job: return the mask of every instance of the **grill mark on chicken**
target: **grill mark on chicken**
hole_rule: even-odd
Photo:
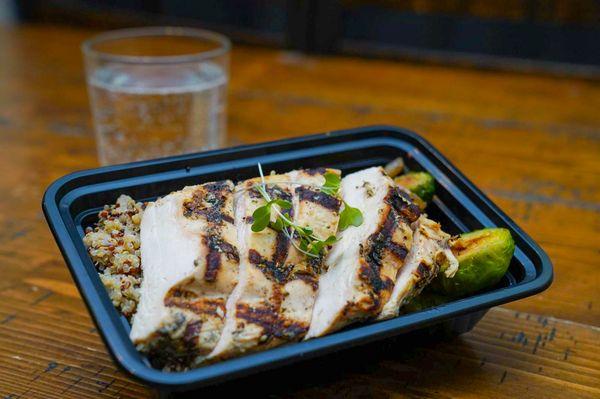
[[[418,266],[414,273],[417,278],[415,284],[415,288],[416,292],[421,292],[419,291],[430,282],[431,278],[438,268],[436,264],[429,264],[423,261],[421,261]]]
[[[292,195],[288,192],[275,184],[265,184],[265,190],[270,197],[274,199],[275,198],[282,199],[288,201],[292,201]],[[262,198],[262,194],[260,193],[256,187],[251,186],[248,190],[249,196],[252,198]]]
[[[276,236],[275,243],[275,250],[273,256],[273,263],[277,266],[284,265],[286,259],[288,255],[289,250],[290,242],[289,238],[282,232],[278,232]]]
[[[400,261],[403,261],[408,253],[408,251],[405,246],[399,244],[392,241],[391,241],[387,244],[386,248]]]
[[[203,237],[203,243],[207,246],[208,250],[206,257],[206,271],[203,279],[208,282],[215,282],[221,265],[221,253],[225,253],[228,259],[239,262],[239,256],[235,247],[225,241],[221,237],[221,232],[219,228],[223,221],[233,224],[233,218],[225,212],[226,201],[228,196],[232,195],[233,191],[231,185],[224,181],[205,184],[193,192],[192,198],[184,202],[184,216],[189,218],[196,219],[203,216],[209,224],[207,235]]]
[[[260,344],[264,344],[275,338],[285,340],[294,340],[299,336],[304,335],[308,329],[308,324],[300,323],[285,319],[278,314],[278,306],[273,306],[253,307],[241,302],[236,307],[236,313],[237,317],[251,323],[260,326],[263,330],[263,335],[260,340]]]
[[[419,278],[425,278],[429,273],[429,268],[427,264],[423,262],[420,262],[416,270],[416,273]]]
[[[380,271],[384,252],[388,247],[394,230],[397,225],[397,220],[395,212],[392,208],[388,208],[388,212],[384,222],[380,229],[371,235],[368,240],[369,248],[367,252],[364,256],[365,262],[361,260],[360,273],[360,277],[371,289],[377,297],[382,290],[390,289],[393,285],[393,281],[387,278],[382,279]]]
[[[366,262],[361,262],[360,273],[361,279],[367,283],[372,289],[375,295],[379,295],[382,290],[388,290],[393,286],[394,282],[389,278],[382,279],[380,271],[383,257],[386,250],[388,250],[398,258],[403,261],[407,253],[406,248],[392,241],[393,232],[397,228],[399,223],[407,222],[408,223],[418,218],[420,211],[398,188],[394,187],[389,190],[384,201],[392,206],[388,210],[384,221],[379,230],[372,234],[367,241],[369,246],[368,251],[365,255]]]
[[[225,311],[225,301],[221,298],[198,298],[196,294],[192,292],[178,289],[179,288],[175,287],[169,291],[165,297],[165,306],[170,307],[174,307],[188,310],[197,315],[207,315],[216,316],[223,318]]]
[[[202,216],[210,223],[220,223],[224,221],[233,225],[233,218],[229,215],[224,213],[223,209],[226,200],[226,196],[232,193],[231,187],[225,180],[220,182],[208,183],[203,185],[192,194],[192,198],[184,202],[183,207],[183,216],[194,220]]]
[[[326,193],[319,191],[312,190],[308,188],[302,186],[295,189],[297,195],[298,193],[300,201],[309,201],[319,205],[325,208],[336,212],[340,210],[341,205],[341,201],[337,198]]]
[[[219,269],[221,264],[221,259],[218,250],[215,250],[213,246],[209,243],[209,251],[206,257],[206,271],[204,277],[204,281],[215,281]],[[213,241],[213,239],[209,237],[208,242]]]
[[[417,205],[412,202],[409,195],[397,187],[395,187],[390,190],[390,193],[386,196],[385,201],[392,206],[397,213],[410,224],[417,220],[420,215],[420,210]]]
[[[224,253],[227,258],[232,261],[239,262],[239,255],[237,249],[232,245],[222,239],[218,231],[214,231],[211,229],[207,236],[203,237],[203,242],[208,246],[208,252],[206,256],[206,271],[204,277],[204,281],[212,282],[216,280],[219,269],[221,265],[221,254]]]
[[[258,267],[270,280],[275,281],[281,284],[287,281],[289,276],[292,269],[291,265],[284,265],[283,262],[278,263],[274,261],[271,261],[261,256],[259,252],[253,249],[249,249],[248,254],[248,259],[250,263]],[[285,260],[285,256],[283,259]]]
[[[280,314],[281,308],[284,298],[281,285],[272,285],[273,290],[268,303],[261,306],[252,306],[245,303],[238,303],[236,306],[236,316],[240,319],[258,326],[262,329],[262,334],[257,345],[265,345],[274,339],[278,339],[287,341],[296,340],[298,336],[305,334],[308,329],[309,325],[303,323],[295,322],[286,318]]]

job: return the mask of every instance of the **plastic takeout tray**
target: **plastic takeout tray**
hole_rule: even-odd
[[[43,198],[43,209],[50,228],[101,336],[116,362],[129,373],[140,380],[164,390],[189,390],[233,379],[362,344],[418,330],[427,333],[441,327],[457,334],[469,331],[490,307],[538,293],[550,285],[553,273],[550,260],[541,248],[428,142],[415,133],[397,127],[375,126],[339,131],[272,142],[101,168],[73,173],[59,179],[50,185]],[[129,325],[113,306],[85,249],[82,239],[85,227],[93,224],[102,205],[114,203],[119,194],[127,194],[140,201],[148,201],[188,185],[223,179],[240,180],[257,176],[257,161],[267,170],[286,171],[303,167],[337,167],[345,173],[376,165],[381,165],[401,155],[410,170],[426,170],[435,177],[437,185],[436,196],[426,211],[431,218],[440,222],[445,230],[454,234],[484,227],[498,226],[508,228],[515,239],[516,251],[508,272],[497,286],[479,294],[390,320],[357,325],[324,337],[292,344],[183,372],[165,372],[151,367],[147,359],[136,351],[128,336]]]

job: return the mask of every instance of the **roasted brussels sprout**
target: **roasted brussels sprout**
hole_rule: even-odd
[[[451,297],[458,297],[470,294],[492,286],[501,279],[508,269],[515,247],[514,241],[509,231],[503,228],[488,228],[463,234],[451,242],[451,249],[459,262],[459,268],[454,277],[450,278],[441,273],[433,280],[430,286],[433,292]]]
[[[435,192],[435,181],[432,175],[426,172],[409,172],[394,179],[396,183],[414,193],[424,201],[427,202],[431,201]]]

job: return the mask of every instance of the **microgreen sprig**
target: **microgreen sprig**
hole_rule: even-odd
[[[266,188],[266,184],[261,164],[257,163],[261,181],[262,182],[255,187],[267,203],[255,209],[253,213],[253,223],[251,227],[252,231],[257,232],[264,230],[267,226],[284,234],[298,251],[310,257],[318,258],[326,247],[335,243],[337,239],[335,235],[331,235],[325,239],[316,236],[310,226],[302,227],[293,222],[282,210],[292,209],[292,203],[286,200],[271,197]],[[343,202],[344,208],[340,214],[340,220],[338,230],[342,231],[351,225],[356,226],[362,224],[363,218],[360,210],[349,206],[347,203]],[[325,183],[320,189],[323,193],[334,196],[338,195],[341,180],[338,174],[328,172],[324,175]],[[276,221],[271,221],[273,212]],[[295,242],[298,237],[299,243]]]
[[[344,206],[340,215],[338,230],[342,231],[351,226],[359,227],[363,221],[363,216],[361,211],[357,208],[352,207],[343,201]],[[341,179],[339,175],[328,172],[324,174],[325,180],[325,184],[321,187],[321,191],[332,196],[337,196],[341,183]]]
[[[256,188],[266,202],[263,206],[257,208],[253,213],[253,223],[251,227],[252,231],[257,232],[262,231],[268,226],[277,231],[283,232],[297,250],[309,257],[319,257],[322,250],[326,245],[330,245],[337,239],[333,235],[324,240],[321,239],[315,235],[310,227],[303,227],[296,224],[285,214],[281,210],[291,209],[292,205],[289,201],[278,199],[273,199],[266,190],[266,183],[260,162],[258,166],[261,182]],[[275,215],[275,221],[271,223],[271,215],[272,211]],[[294,238],[294,233],[300,240],[299,245]]]

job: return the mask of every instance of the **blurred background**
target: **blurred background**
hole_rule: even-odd
[[[0,18],[5,23],[36,22],[92,27],[104,30],[125,27],[152,25],[176,25],[200,27],[223,33],[235,42],[304,51],[309,53],[346,54],[358,56],[403,59],[500,69],[536,71],[596,78],[600,75],[600,2],[596,0],[289,0],[255,0],[191,1],[179,0],[31,0],[25,1],[1,0],[0,5]]]

